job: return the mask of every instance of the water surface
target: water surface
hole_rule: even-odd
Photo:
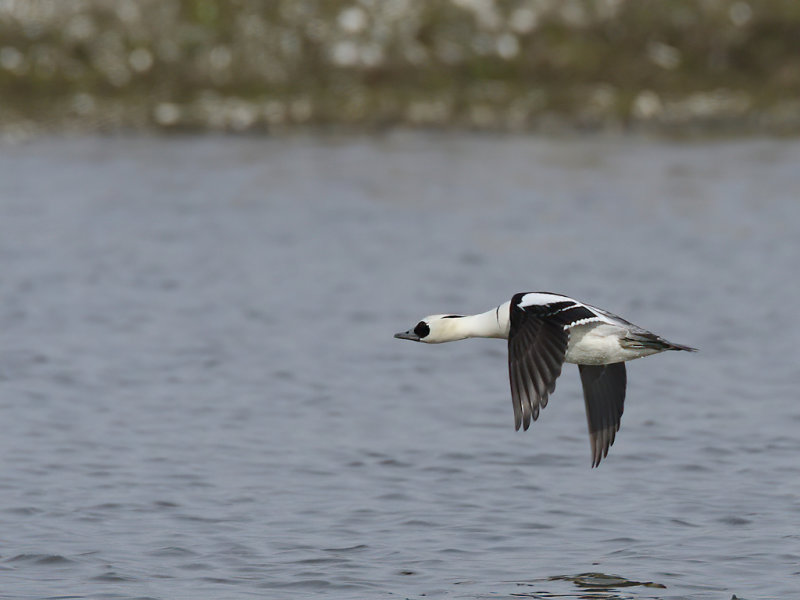
[[[796,597],[800,588],[800,457],[796,305],[800,256],[800,142],[766,140],[675,144],[639,139],[564,140],[399,134],[376,139],[47,139],[1,149],[0,180],[0,598],[155,598],[507,598],[710,599]],[[700,347],[699,354],[670,353],[631,363],[623,426],[607,460],[592,470],[577,368],[567,365],[548,406],[529,432],[514,432],[503,341],[485,339],[430,347],[391,338],[430,312],[483,312],[521,291],[560,291],[609,309],[676,342]]]

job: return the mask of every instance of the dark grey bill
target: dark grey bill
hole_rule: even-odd
[[[418,335],[412,331],[405,331],[407,332],[402,332],[394,334],[394,338],[401,339],[405,339],[415,341],[421,341]]]

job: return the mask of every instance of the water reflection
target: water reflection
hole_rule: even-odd
[[[576,575],[565,575],[553,576],[536,583],[520,583],[519,586],[528,586],[540,589],[530,592],[514,592],[509,596],[539,599],[558,598],[571,598],[577,600],[630,600],[630,593],[622,594],[618,591],[622,588],[645,588],[666,589],[668,586],[658,583],[632,580],[618,575],[613,575],[596,572],[589,572]],[[549,587],[547,582],[568,582],[585,591],[576,592],[563,589],[548,591],[544,589]],[[659,600],[662,596],[637,593],[636,598],[640,600]]]

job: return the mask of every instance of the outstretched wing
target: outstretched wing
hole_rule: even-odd
[[[624,362],[603,365],[579,365],[579,369],[583,388],[592,455],[592,467],[598,466],[602,458],[606,457],[609,449],[615,438],[615,433],[619,430],[621,417],[623,413],[626,390],[626,371]]]
[[[567,327],[579,321],[596,319],[597,315],[581,304],[567,297],[548,293],[518,293],[512,299],[510,305],[510,324],[508,344],[509,374],[516,429],[522,427],[527,430],[531,421],[537,419],[541,408],[546,406],[549,394],[553,392],[564,361],[569,338]]]

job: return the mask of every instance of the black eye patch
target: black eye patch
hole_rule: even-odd
[[[420,321],[414,329],[414,333],[420,338],[423,338],[430,334],[430,329],[428,325],[424,321]]]

